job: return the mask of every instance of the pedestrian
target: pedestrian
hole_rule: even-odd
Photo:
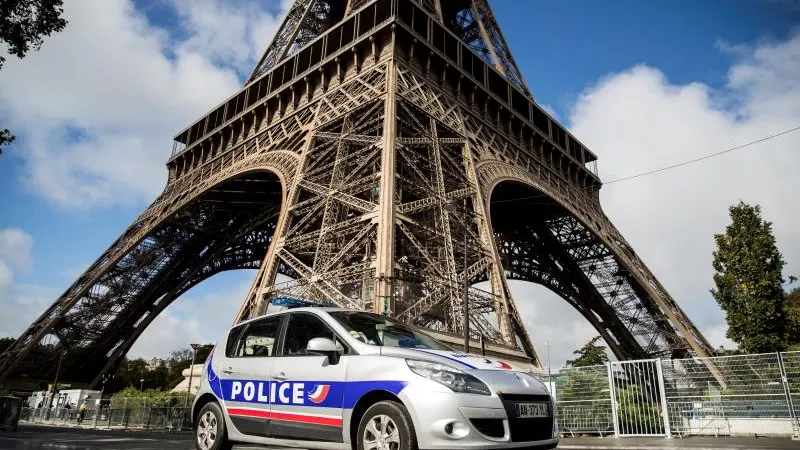
[[[79,410],[78,418],[78,422],[76,422],[80,425],[81,424],[85,414],[87,407],[86,402],[84,401],[81,406]]]

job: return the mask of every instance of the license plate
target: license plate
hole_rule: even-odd
[[[516,414],[517,418],[536,418],[549,417],[548,404],[541,402],[539,403],[515,403]]]

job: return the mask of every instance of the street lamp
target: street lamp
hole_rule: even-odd
[[[59,360],[55,377],[51,394],[50,401],[48,407],[53,406],[53,402],[57,388],[58,384],[58,379],[60,371],[60,367],[62,362],[63,357],[67,350],[61,350],[59,356]]]
[[[139,382],[140,380],[140,391],[143,391],[143,385],[144,379],[140,379]]]
[[[191,363],[189,369],[190,372],[189,377],[189,382],[187,387],[187,391],[185,401],[184,408],[188,407],[188,403],[191,386],[193,373],[193,368],[195,360],[196,350],[202,345],[198,344],[190,344],[192,351],[192,358]]]
[[[102,405],[102,399],[106,382],[115,376],[107,373],[103,375],[100,393],[98,399],[96,403],[97,409],[95,412],[93,427],[96,428]]]
[[[190,344],[192,351],[192,357],[189,369],[190,372],[185,400],[183,410],[181,417],[179,428],[183,430],[183,420],[186,415],[186,410],[188,407],[188,402],[191,388],[193,372],[193,368],[195,359],[196,351],[202,344]]]

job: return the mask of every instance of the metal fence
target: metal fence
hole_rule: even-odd
[[[610,362],[604,365],[562,369],[540,376],[547,382],[556,401],[559,427],[563,436],[587,435],[587,434],[624,436],[684,436],[697,435],[720,436],[789,436],[800,439],[800,352],[776,353],[668,360],[660,359]]]
[[[82,416],[77,408],[23,408],[19,420],[31,423],[39,423],[66,426],[75,426],[101,428],[168,430],[191,429],[191,406],[184,408],[182,402],[166,402],[162,400],[154,400],[146,398],[114,398],[108,406],[99,408],[94,406],[86,410]]]
[[[540,376],[549,385],[556,403],[558,425],[563,436],[588,435],[641,436],[734,436],[738,435],[789,436],[800,439],[800,352],[777,353],[666,360],[662,359],[611,362],[604,365],[561,369]],[[81,420],[76,409],[23,408],[20,421],[113,428],[186,429],[191,426],[190,408],[183,408],[183,401],[139,398],[114,398],[108,408],[88,409]]]

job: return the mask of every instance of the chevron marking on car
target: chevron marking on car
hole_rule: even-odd
[[[316,404],[323,402],[327,396],[330,388],[330,386],[325,384],[319,384],[307,395],[310,401]]]

